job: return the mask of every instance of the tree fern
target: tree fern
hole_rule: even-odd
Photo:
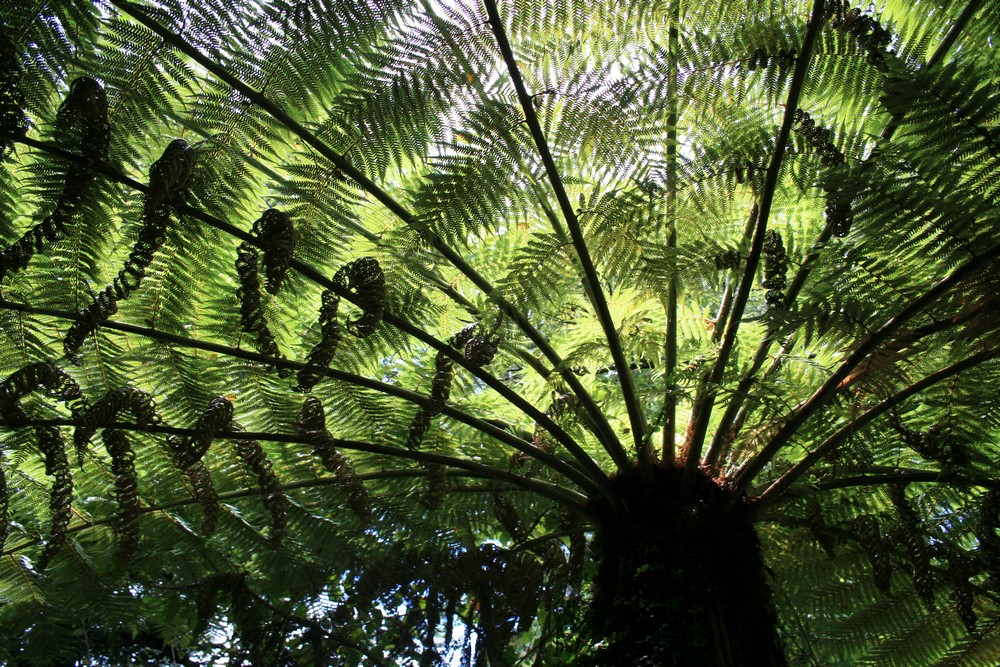
[[[993,665],[997,649],[1000,564],[998,308],[996,31],[1000,14],[992,2],[661,2],[608,5],[503,1],[181,3],[104,0],[0,9],[0,459],[0,661],[26,665],[78,660],[298,664]]]

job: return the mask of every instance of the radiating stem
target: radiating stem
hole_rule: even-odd
[[[714,403],[716,392],[735,344],[745,307],[756,278],[756,273],[763,247],[765,234],[779,178],[781,166],[810,61],[812,48],[823,24],[824,0],[814,0],[812,12],[789,86],[782,123],[775,141],[775,145],[765,177],[758,203],[758,210],[751,245],[741,281],[734,297],[732,311],[704,392],[699,403],[694,405],[686,446],[687,456],[681,492],[683,497],[688,497],[692,489],[700,462],[701,450]]]
[[[36,140],[29,137],[23,137],[15,141],[69,161],[86,164],[110,180],[117,182],[144,193],[148,192],[149,187],[117,171],[105,163],[95,164],[84,157],[65,150],[53,144]],[[235,226],[187,203],[180,203],[175,205],[181,213],[199,220],[229,235],[258,247],[262,247],[260,240]],[[482,317],[482,314],[474,304],[453,288],[442,281],[440,277],[427,272],[421,275],[443,293],[475,317]],[[290,266],[313,282],[325,288],[330,288],[333,282],[310,266],[293,259]],[[518,358],[545,379],[553,372],[527,350],[518,349],[514,351]],[[377,243],[380,237],[359,226],[356,230],[368,240]],[[354,295],[346,294],[342,296],[348,300],[355,299]]]
[[[408,226],[417,231],[453,266],[465,276],[496,305],[501,312],[518,326],[564,377],[573,374],[560,364],[561,360],[548,342],[516,307],[497,293],[493,285],[480,274],[438,236],[417,221],[416,216],[352,165],[349,161],[266,97],[239,79],[178,35],[155,20],[141,8],[126,0],[108,0],[115,6],[160,36],[169,44],[182,52],[271,116],[336,167]],[[608,442],[606,433],[598,431],[598,436],[606,450],[619,465],[624,465],[623,452],[616,438]]]
[[[768,335],[760,343],[750,366],[731,397],[726,411],[721,420],[704,461],[706,465],[713,466],[717,464],[722,453],[737,430],[741,421],[746,415],[744,404],[755,381],[755,376],[767,358],[774,338]],[[831,239],[833,226],[829,221],[822,229],[803,260],[784,294],[786,305],[794,302],[804,286],[825,245]],[[923,69],[928,70],[939,64],[954,44],[958,36],[978,10],[982,0],[970,0]],[[890,141],[905,116],[905,112],[894,115],[884,128],[880,136],[880,144]],[[857,180],[863,183],[867,181],[866,173],[877,165],[878,144],[863,162]],[[781,357],[783,350],[777,358]]]
[[[953,471],[874,467],[863,470],[859,470],[857,475],[815,482],[815,487],[820,490],[829,490],[859,486],[870,486],[900,484],[904,484],[912,482],[930,482],[977,486],[985,488],[1000,489],[1000,480],[988,478],[980,478],[958,473]],[[774,502],[780,502],[786,495],[778,498]]]
[[[469,364],[461,352],[391,313],[384,313],[383,322],[397,328],[447,356],[492,388],[507,400],[532,417],[547,430],[553,433],[594,477],[606,477],[593,460],[553,420],[517,394],[498,379],[477,366]],[[216,228],[253,245],[261,243],[249,234],[219,219],[189,205],[183,204],[178,207],[181,212],[197,218]],[[311,267],[294,258],[290,263],[291,267],[317,284],[328,289],[336,289],[334,282]],[[124,183],[141,191],[146,191],[148,187],[118,173],[117,178]],[[33,140],[25,140],[26,144],[63,155],[64,151]],[[354,302],[357,297],[349,293],[342,293],[341,297]],[[69,159],[78,158],[72,154],[67,154]]]
[[[675,0],[671,6],[670,25],[668,32],[668,48],[667,97],[668,111],[665,155],[667,174],[666,210],[667,224],[668,283],[665,307],[666,319],[664,350],[664,421],[662,435],[661,458],[664,465],[672,467],[676,458],[677,394],[676,372],[678,351],[677,328],[678,304],[678,284],[676,254],[677,242],[678,137],[679,107],[678,93],[679,75],[679,35],[680,5],[679,0]]]
[[[749,388],[754,384],[753,371],[752,367],[750,372],[743,378],[734,393],[733,402],[723,418],[723,425],[731,424],[728,430],[729,436],[725,445],[734,439],[741,429],[747,417],[753,410],[760,398],[756,397],[749,398]],[[987,303],[983,303],[978,306],[971,308],[956,316],[935,321],[912,330],[908,334],[908,338],[914,342],[928,336],[960,326],[980,315],[984,309],[991,306]],[[781,365],[781,360],[791,349],[794,345],[794,341],[789,337],[774,357],[768,367],[764,372],[763,379],[768,379]],[[731,410],[735,413],[734,417],[727,422],[727,418]],[[746,400],[736,401],[742,395]],[[734,403],[739,410],[732,409]]]
[[[852,435],[905,400],[934,385],[963,371],[1000,356],[1000,350],[988,349],[942,369],[928,376],[885,399],[862,414],[854,417],[851,421],[826,439],[772,484],[760,497],[761,503],[773,503],[793,483],[803,475],[814,465]]]
[[[935,301],[964,280],[996,260],[1000,255],[1000,244],[996,244],[962,266],[940,281],[923,295],[913,300],[895,316],[857,345],[852,353],[811,397],[789,416],[772,438],[758,454],[745,462],[736,475],[736,484],[745,489],[754,477],[792,437],[808,418],[823,406],[840,390],[842,381],[847,378],[850,372],[870,356],[904,324],[927,308]]]
[[[361,451],[386,456],[442,465],[467,472],[476,477],[509,483],[538,494],[565,505],[580,507],[586,502],[586,497],[563,486],[522,476],[488,465],[461,458],[365,442],[334,438],[333,442],[338,449]],[[237,439],[309,445],[307,439],[296,435],[266,432],[219,431],[212,436],[216,439]],[[195,429],[172,427],[156,424],[115,423],[112,427],[123,431],[191,437],[198,434]],[[22,428],[42,426],[72,426],[76,423],[70,419],[41,419],[12,422],[0,420],[0,426],[11,428]],[[220,494],[220,499],[239,497],[258,494],[261,490],[257,488],[229,494]],[[282,485],[284,489],[305,488],[314,485],[317,480],[306,480]],[[420,469],[412,471],[387,471],[396,476],[412,473],[412,476],[426,476],[426,470]],[[178,502],[157,506],[162,509],[185,503]],[[380,472],[372,475],[358,475],[362,478],[379,477]],[[324,480],[328,483],[341,483],[335,478]],[[196,498],[190,502],[199,502]]]
[[[752,388],[756,382],[756,374],[767,359],[774,337],[773,332],[768,332],[758,348],[748,370],[744,374],[731,396],[708,449],[702,463],[709,467],[715,467],[723,454],[739,429],[745,414],[746,401]],[[775,362],[770,368],[778,367]],[[779,355],[785,351],[784,347]]]
[[[596,473],[573,466],[488,422],[446,405],[440,412],[445,415],[464,423],[521,451],[566,476],[590,491],[613,493],[608,486],[606,475],[598,468]],[[154,329],[107,320],[102,326],[108,329],[131,333],[185,347],[203,350],[273,366],[301,370],[307,364],[264,355],[258,353],[176,335]],[[361,376],[333,369],[321,369],[325,376],[359,386],[368,388],[424,406],[431,404],[429,397],[389,384]],[[70,320],[78,319],[76,313],[29,306],[0,299],[0,308]],[[546,429],[572,453],[573,448],[579,449],[579,445],[546,415],[531,406],[532,417],[544,419],[552,425]],[[587,461],[596,466],[589,457],[584,456],[585,461],[580,461],[581,466],[585,466]]]
[[[606,416],[591,395],[572,371],[554,351],[546,356],[579,401],[590,422],[589,426],[620,469],[627,464],[627,456]],[[542,191],[542,186],[538,183],[527,164],[523,155],[515,154],[511,156],[520,167],[522,172],[531,184],[531,190],[559,239],[566,239],[566,232]],[[446,22],[438,16],[429,0],[421,0],[421,4],[427,14],[438,29],[463,71],[472,72],[473,68],[466,55],[448,32]],[[479,77],[473,77],[471,83],[482,101],[486,102],[490,99]],[[512,145],[514,144],[510,129],[505,126],[494,128]]]
[[[584,286],[602,327],[617,370],[640,465],[647,471],[652,467],[649,446],[645,439],[646,426],[642,409],[635,392],[630,366],[626,358],[592,259],[574,208],[568,197],[558,169],[552,156],[529,94],[526,89],[496,6],[495,0],[484,0],[492,29],[524,113],[526,121],[569,231],[575,251],[583,272]]]

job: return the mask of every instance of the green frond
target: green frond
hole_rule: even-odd
[[[1000,641],[999,309],[997,2],[930,0],[600,3],[523,1],[275,0],[220,2],[7,2],[0,10],[0,656],[3,664],[119,663],[521,665],[668,663],[734,665],[769,632],[776,665],[993,665]]]

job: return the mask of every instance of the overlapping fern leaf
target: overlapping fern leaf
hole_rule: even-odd
[[[0,663],[51,664],[97,653],[108,662],[138,660],[142,651],[252,664],[564,664],[590,649],[573,634],[592,589],[594,503],[617,499],[611,478],[624,470],[672,465],[754,498],[792,665],[992,665],[1000,647],[1000,451],[1000,300],[1000,176],[995,3],[817,2],[422,2],[319,0],[211,3],[104,1],[18,4],[0,9],[0,631]]]

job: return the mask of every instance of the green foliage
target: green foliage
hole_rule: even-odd
[[[1000,351],[1000,145],[996,2],[817,1],[580,3],[519,1],[275,0],[221,3],[76,1],[4,3],[0,19],[0,662],[34,666],[79,660],[173,664],[541,665],[598,662],[639,624],[621,611],[610,636],[587,635],[609,547],[594,537],[659,510],[679,543],[727,527],[733,506],[748,507],[764,552],[789,665],[991,665],[1000,649]],[[642,581],[678,578],[692,600],[710,580],[758,581],[706,540],[698,567],[624,551],[647,543],[622,529],[617,557],[639,608],[678,606]],[[726,653],[716,632],[689,642],[724,666]],[[681,641],[675,628],[649,644],[669,653]]]

